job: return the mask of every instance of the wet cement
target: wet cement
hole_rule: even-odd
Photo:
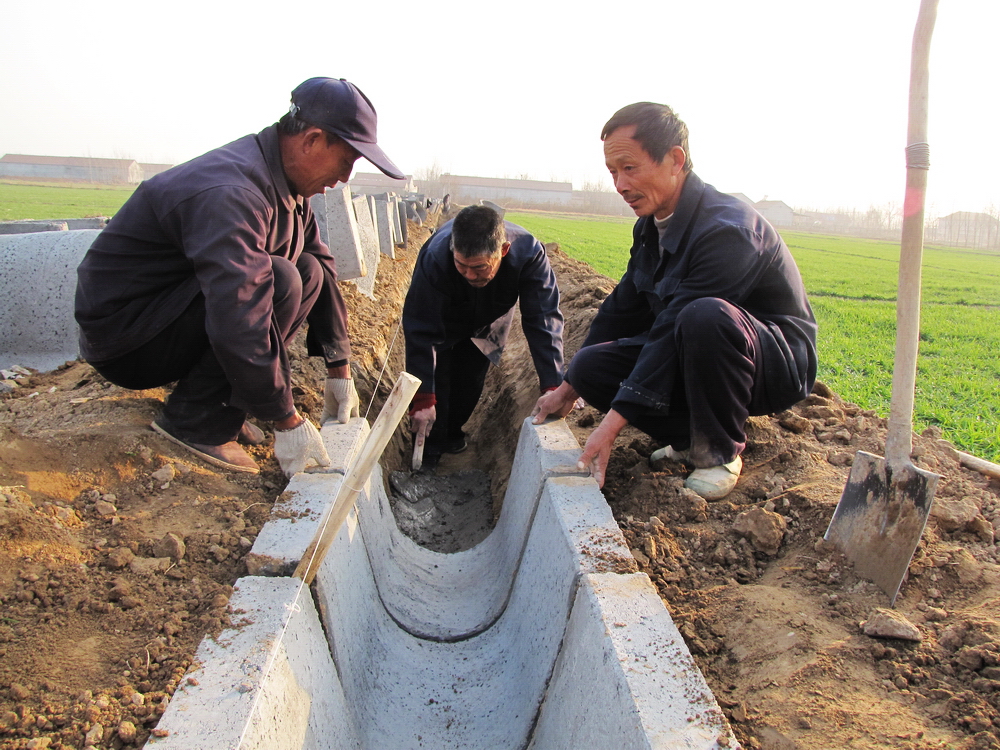
[[[489,475],[481,471],[467,470],[444,475],[436,475],[431,473],[394,471],[389,474],[390,502],[397,524],[401,531],[420,545],[437,552],[454,553],[473,547],[489,534],[493,525],[492,500]]]

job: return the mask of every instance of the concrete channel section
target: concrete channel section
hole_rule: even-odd
[[[0,367],[19,365],[47,371],[79,356],[78,331],[74,316],[74,304],[77,268],[100,229],[82,229],[66,231],[46,231],[20,234],[0,235],[0,282],[4,291],[0,296]]]
[[[580,449],[565,423],[523,424],[510,482],[495,529],[472,549],[446,555],[419,546],[398,530],[378,466],[324,561],[311,591],[289,576],[312,539],[369,427],[364,419],[324,426],[322,433],[335,464],[325,473],[296,475],[246,560],[252,575],[238,580],[230,605],[233,628],[202,642],[188,677],[177,690],[147,747],[163,750],[282,750],[355,748],[361,750],[579,750],[663,748],[738,748],[722,713],[649,579],[638,571],[598,486],[573,466]]]

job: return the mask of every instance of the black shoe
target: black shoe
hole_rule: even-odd
[[[461,435],[461,437],[450,439],[446,441],[443,447],[443,453],[455,454],[462,453],[467,449],[468,445],[465,437]]]

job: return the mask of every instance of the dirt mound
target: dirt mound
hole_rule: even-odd
[[[752,420],[743,478],[732,496],[710,505],[683,490],[684,467],[666,462],[648,465],[655,442],[627,428],[614,449],[605,494],[641,568],[653,581],[746,748],[1000,748],[1000,591],[993,526],[1000,521],[1000,486],[959,466],[952,451],[931,432],[914,439],[917,464],[943,475],[929,524],[896,607],[920,631],[922,641],[878,640],[862,634],[859,624],[887,601],[821,541],[857,449],[883,453],[885,421],[823,389],[785,414]],[[122,748],[142,746],[181,680],[202,637],[229,624],[226,609],[233,582],[245,572],[243,558],[286,484],[267,442],[251,451],[263,468],[259,476],[228,474],[208,466],[147,429],[166,395],[161,389],[131,393],[108,383],[78,361],[52,373],[30,376],[0,400],[0,748]],[[381,257],[375,301],[343,284],[351,313],[355,378],[372,421],[404,364],[398,314],[417,250],[430,231],[410,224],[410,245],[393,259]],[[501,367],[490,372],[483,401],[473,417],[469,451],[442,459],[439,473],[479,468],[491,476],[495,510],[504,490],[521,421],[537,398],[538,384],[517,326]],[[593,314],[614,283],[550,246],[567,322],[567,355],[577,350]],[[298,348],[293,353],[298,408],[319,419],[323,370]],[[410,447],[397,435],[382,461],[387,470],[406,470]],[[582,443],[600,415],[587,407],[567,419]]]

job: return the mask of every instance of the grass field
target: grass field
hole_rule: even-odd
[[[924,249],[920,355],[918,365],[914,420],[916,430],[935,424],[962,450],[1000,462],[1000,255],[930,246]],[[783,236],[801,269],[820,328],[818,343],[820,363],[819,377],[846,399],[884,415],[888,415],[895,344],[895,301],[898,267],[898,243],[785,232]],[[510,212],[506,218],[527,228],[544,242],[557,241],[564,251],[616,280],[624,272],[631,243],[631,223],[588,221],[546,214]]]
[[[66,219],[113,215],[121,206],[134,190],[134,186],[76,185],[0,181],[0,221],[43,219]]]

